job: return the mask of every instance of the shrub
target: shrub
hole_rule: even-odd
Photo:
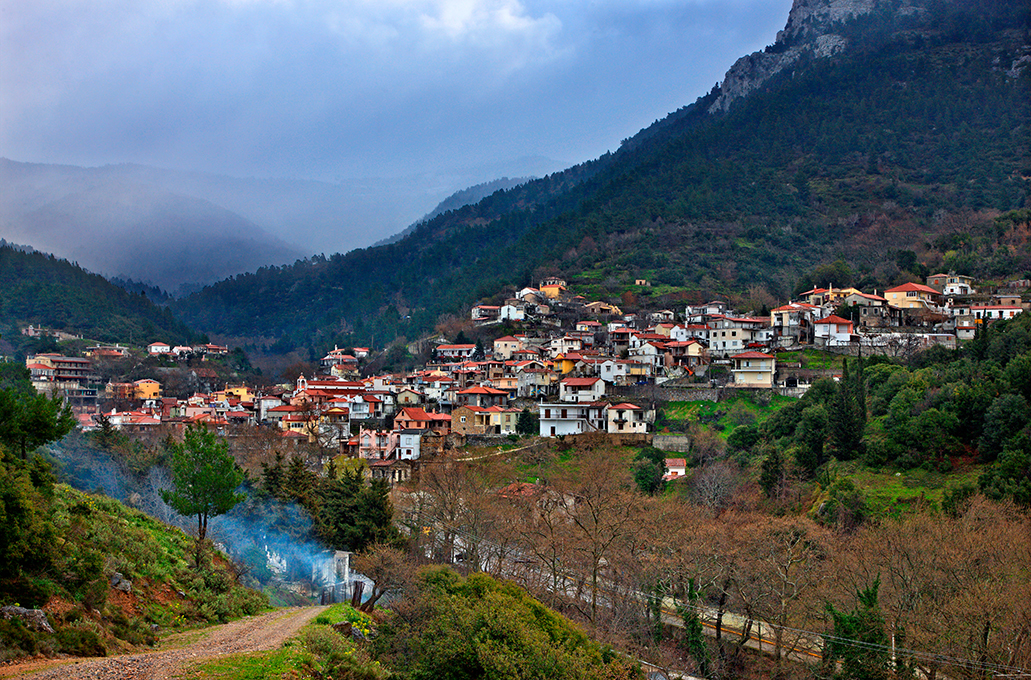
[[[78,656],[107,656],[107,650],[98,632],[97,624],[88,620],[81,620],[56,630],[56,638],[61,652]]]
[[[354,643],[328,627],[314,626],[305,629],[301,636],[305,647],[312,657],[311,664],[317,675],[338,680],[382,680],[389,675],[377,662],[372,661],[364,651],[355,647]]]

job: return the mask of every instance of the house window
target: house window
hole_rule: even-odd
[[[467,419],[466,416],[461,416],[460,418],[460,422],[463,423],[465,423]]]

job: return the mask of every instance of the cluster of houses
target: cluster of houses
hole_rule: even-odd
[[[902,333],[919,341],[910,343],[916,350],[932,344],[945,344],[954,348],[957,341],[972,339],[978,327],[996,320],[1012,318],[1029,308],[1020,295],[1031,283],[1021,280],[1012,282],[1006,289],[990,294],[979,293],[972,277],[954,274],[935,274],[927,277],[926,284],[913,282],[887,289],[882,293],[865,293],[854,288],[815,288],[802,294],[799,300],[773,310],[771,314],[771,323],[780,344],[806,342],[832,347],[859,343],[872,348],[891,347]],[[825,314],[843,307],[853,310],[848,319]]]
[[[99,344],[86,347],[82,357],[71,357],[56,353],[43,353],[27,356],[26,363],[34,389],[48,396],[61,396],[78,411],[94,409],[99,400],[104,398],[119,401],[150,401],[161,397],[159,382],[150,378],[130,382],[104,382],[95,368],[94,362],[123,359],[132,356],[131,348],[118,344]],[[179,360],[198,356],[204,361],[207,357],[228,354],[228,347],[212,344],[171,347],[164,343],[153,343],[146,348],[150,356],[166,354]],[[200,384],[209,383],[217,376],[213,369],[197,368],[190,371]],[[43,333],[50,334],[56,333],[48,330],[42,331],[31,326],[22,332],[28,335]]]
[[[951,274],[930,276],[926,284],[910,283],[870,294],[851,288],[815,288],[764,316],[740,314],[721,301],[686,307],[680,316],[669,310],[634,315],[572,295],[560,279],[545,280],[539,289],[525,288],[499,307],[476,305],[471,314],[480,328],[507,320],[527,330],[495,338],[489,345],[437,341],[430,364],[406,374],[361,377],[360,368],[369,348],[333,349],[320,360],[320,376],[300,376],[293,385],[256,389],[240,385],[199,392],[184,400],[162,396],[160,383],[151,379],[102,386],[108,399],[136,402],[133,410],[83,413],[80,424],[89,429],[103,422],[138,433],[162,426],[182,427],[202,423],[218,428],[260,426],[297,446],[303,444],[330,455],[344,454],[368,460],[373,474],[395,481],[406,479],[413,462],[476,437],[506,437],[536,419],[538,435],[548,437],[594,432],[622,435],[645,435],[655,415],[651,404],[626,399],[639,385],[696,384],[768,389],[781,386],[774,351],[811,346],[887,353],[893,347],[920,348],[970,338],[977,326],[1014,316],[1026,309],[1018,291],[980,297],[971,278]],[[90,347],[83,359],[43,353],[27,359],[34,385],[41,392],[97,397],[98,388],[90,360],[126,356],[128,349],[116,345]],[[222,346],[176,347],[154,342],[146,349],[150,355],[223,354],[229,350]]]

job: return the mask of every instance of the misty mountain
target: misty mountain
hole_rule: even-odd
[[[0,159],[0,182],[5,187],[0,197],[0,235],[78,263],[86,268],[108,276],[122,276],[157,285],[172,292],[198,289],[203,285],[268,264],[279,264],[295,260],[301,252],[235,213],[203,199],[167,191],[149,183],[105,176],[104,172],[69,167],[26,164]]]
[[[541,157],[526,157],[481,167],[457,169],[445,175],[422,175],[409,177],[344,180],[337,183],[286,179],[237,178],[205,173],[168,170],[132,164],[110,165],[96,168],[22,163],[0,158],[0,181],[5,186],[0,198],[0,236],[10,237],[35,230],[40,220],[55,217],[44,213],[49,205],[64,201],[64,208],[111,209],[103,204],[107,194],[124,205],[115,219],[122,224],[128,222],[150,232],[142,222],[151,216],[128,217],[133,202],[150,193],[149,203],[167,202],[170,196],[180,197],[184,209],[183,224],[201,216],[205,230],[220,218],[212,214],[211,205],[226,211],[226,234],[245,228],[267,244],[266,250],[241,257],[251,263],[211,278],[205,271],[188,269],[178,279],[196,288],[228,275],[270,264],[281,264],[312,253],[342,251],[365,247],[407,226],[451,193],[485,178],[549,173],[562,167],[555,161]],[[103,213],[82,215],[90,227],[105,224],[111,216]],[[35,243],[31,245],[72,257],[59,242]],[[103,269],[109,275],[142,278],[136,271]],[[44,208],[40,219],[23,224],[23,216]],[[153,279],[149,281],[175,291],[179,285]],[[84,259],[83,265],[100,270],[100,264]],[[76,207],[74,195],[87,194]],[[233,249],[250,247],[240,242],[232,244]],[[128,192],[135,196],[130,201],[120,197]],[[81,229],[82,239],[95,233]],[[189,200],[197,202],[193,207],[185,206]],[[221,255],[213,253],[211,259],[219,259]]]
[[[489,196],[474,205],[447,212],[419,226],[399,242],[256,272],[216,285],[175,305],[187,320],[202,330],[236,336],[276,337],[282,350],[306,346],[313,355],[334,342],[383,342],[424,334],[443,313],[467,315],[468,306],[512,286],[537,283],[543,275],[560,274],[586,295],[637,305],[634,279],[651,279],[656,303],[746,291],[784,299],[801,276],[818,263],[845,260],[852,282],[877,287],[913,274],[900,268],[899,251],[910,252],[929,267],[961,269],[974,276],[1004,276],[1031,268],[1026,234],[994,218],[1028,205],[1031,56],[1028,6],[1019,0],[973,3],[963,0],[797,0],[776,43],[737,62],[714,90],[625,141],[615,153]]]

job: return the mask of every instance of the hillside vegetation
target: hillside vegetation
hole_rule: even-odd
[[[806,57],[733,105],[725,115],[707,113],[720,94],[719,88],[630,139],[616,153],[489,197],[479,203],[436,217],[396,244],[258,270],[210,287],[175,306],[190,323],[209,332],[278,341],[276,349],[308,348],[315,355],[328,345],[420,336],[444,313],[463,313],[465,307],[510,285],[534,285],[542,274],[559,273],[601,297],[618,298],[636,278],[649,278],[670,293],[702,295],[758,287],[775,296],[786,296],[803,271],[841,256],[851,263],[854,280],[875,288],[913,275],[897,266],[892,250],[913,251],[927,266],[969,266],[973,275],[1002,275],[1031,269],[1025,219],[995,220],[996,215],[1024,207],[1027,195],[1029,87],[1031,69],[1013,66],[1027,49],[1028,9],[1020,2],[999,2],[984,6],[926,0],[918,13],[873,13],[834,28],[850,42],[847,50],[828,58]],[[768,52],[789,49],[790,38],[768,47]]]
[[[154,305],[145,295],[132,294],[71,262],[38,252],[29,253],[3,244],[0,248],[0,335],[9,342],[19,343],[19,328],[32,324],[54,330],[60,330],[100,341],[125,343],[130,341],[142,346],[158,340],[173,344],[186,344],[203,339],[176,318],[168,309]]]
[[[81,492],[64,485],[55,485],[46,476],[44,463],[36,462],[25,471],[7,461],[1,470],[4,561],[0,575],[0,599],[3,603],[45,609],[55,634],[33,630],[17,619],[0,622],[0,661],[33,654],[105,655],[140,645],[153,645],[164,630],[204,622],[220,622],[259,611],[268,605],[265,596],[237,584],[233,566],[221,555],[207,555],[198,566],[193,560],[194,541],[185,534],[105,496]]]

